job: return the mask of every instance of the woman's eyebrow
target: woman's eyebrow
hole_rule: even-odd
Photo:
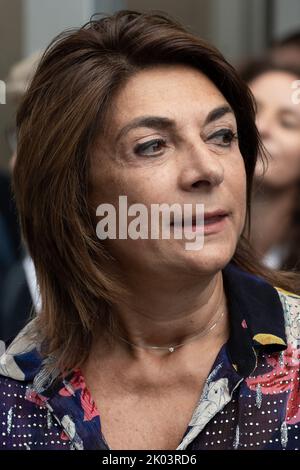
[[[143,127],[153,128],[161,130],[172,129],[176,128],[176,124],[174,120],[165,117],[155,116],[143,116],[136,118],[131,121],[122,128],[118,133],[116,138],[116,142],[127,133],[134,128]]]
[[[210,111],[207,116],[205,120],[204,125],[206,125],[221,118],[222,117],[227,114],[233,114],[234,116],[234,113],[231,107],[225,104],[223,105],[218,107]]]
[[[160,130],[168,130],[176,128],[176,122],[170,118],[158,116],[142,116],[132,120],[121,129],[117,134],[115,142],[116,142],[127,133],[131,130],[140,127],[145,127],[152,128]],[[222,105],[210,111],[205,119],[204,126],[214,121],[219,119],[225,115],[229,113],[233,114],[233,111],[230,106],[226,105]]]

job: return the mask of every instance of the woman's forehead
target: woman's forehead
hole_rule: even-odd
[[[200,96],[203,101],[217,98],[222,99],[222,94],[210,79],[200,71],[188,66],[179,66],[159,66],[144,70],[138,72],[129,78],[116,97],[116,105],[120,102],[130,107],[147,104],[148,105],[167,102],[171,101],[175,103],[184,101],[185,99],[192,100]]]
[[[123,87],[119,91],[114,100],[114,104],[112,108],[111,118],[118,127],[126,124],[129,120],[133,120],[145,115],[154,116],[159,116],[178,121],[194,116],[205,119],[208,113],[212,111],[214,108],[228,104],[225,98],[212,81],[201,72],[191,67],[183,66],[170,66],[168,67],[161,66],[141,71],[132,76]]]
[[[292,86],[296,79],[294,75],[284,71],[271,71],[263,74],[252,80],[250,84],[249,84],[252,91],[256,98],[263,102],[270,102],[274,105],[289,106],[293,108],[292,96],[294,90]]]

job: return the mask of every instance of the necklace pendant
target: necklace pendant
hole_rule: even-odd
[[[174,352],[175,348],[174,347],[170,347],[168,348],[169,352]]]

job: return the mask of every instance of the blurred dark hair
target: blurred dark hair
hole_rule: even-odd
[[[299,47],[300,49],[300,30],[296,30],[273,42],[272,47],[293,46]]]
[[[296,30],[278,39],[274,40],[268,52],[268,56],[270,57],[273,62],[281,66],[285,66],[285,65],[293,67],[299,65],[300,67],[300,30]]]
[[[239,67],[239,73],[242,79],[248,84],[253,80],[258,77],[266,73],[274,71],[285,72],[294,76],[300,79],[300,64],[281,64],[272,60],[272,58],[268,56],[248,61]]]
[[[58,367],[64,371],[79,365],[87,358],[97,323],[106,324],[106,306],[113,302],[124,302],[127,293],[123,281],[125,273],[119,272],[117,264],[97,238],[90,211],[88,194],[90,156],[97,137],[104,128],[116,92],[138,71],[163,64],[179,64],[188,65],[206,74],[228,101],[236,116],[240,149],[245,165],[247,181],[247,213],[249,218],[252,181],[257,156],[260,150],[260,141],[255,122],[255,112],[251,93],[234,69],[215,48],[185,29],[181,24],[160,12],[141,12],[122,10],[110,16],[93,19],[81,28],[66,32],[56,38],[46,50],[18,112],[17,118],[18,134],[18,155],[14,172],[14,187],[24,238],[35,264],[41,293],[42,310],[37,317],[37,331],[43,342],[44,353],[55,357]],[[277,273],[263,267],[253,254],[244,233],[237,246],[233,261],[246,271],[260,275],[276,286],[294,291],[299,289],[299,279],[293,273]]]

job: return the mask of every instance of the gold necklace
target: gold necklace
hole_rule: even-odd
[[[211,332],[221,320],[224,316],[224,312],[222,312],[214,323],[210,326],[206,328],[199,333],[193,336],[183,343],[178,344],[173,346],[167,346],[163,347],[159,346],[144,346],[135,344],[130,342],[121,336],[116,334],[111,331],[112,334],[120,339],[124,342],[134,347],[145,349],[162,350],[166,350],[170,352],[171,353],[175,351],[175,349],[177,349],[194,340],[199,337],[203,336]]]

